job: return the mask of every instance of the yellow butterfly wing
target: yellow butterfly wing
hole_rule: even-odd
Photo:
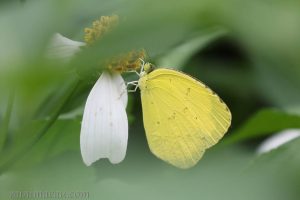
[[[179,168],[189,168],[195,165],[201,158],[206,149],[217,143],[227,131],[231,122],[231,114],[225,103],[210,89],[204,84],[181,72],[169,69],[157,69],[152,72],[141,77],[139,81],[139,85],[141,92],[144,125],[147,139],[151,152],[159,158]]]

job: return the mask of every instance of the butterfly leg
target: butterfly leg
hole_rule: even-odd
[[[141,60],[142,64],[139,75],[140,77],[141,75],[144,70],[145,61],[143,59],[139,58]]]
[[[121,92],[119,99],[123,96],[125,92],[136,92],[136,91],[138,87],[138,81],[133,81],[126,83],[126,85],[127,91],[124,87],[124,89],[122,93]],[[136,87],[134,89],[130,90],[128,90],[128,86],[130,85],[134,85]]]
[[[129,71],[125,71],[128,73],[134,73],[140,77],[140,74],[135,70],[131,70]]]
[[[139,59],[142,63],[141,68],[139,73],[135,70],[131,70],[125,72],[131,73],[134,73],[138,75],[140,78],[141,76],[141,75],[144,70],[145,61],[143,59],[139,58]]]
[[[130,90],[127,89],[128,92],[136,92],[136,91],[138,87],[138,81],[133,81],[129,82],[126,84],[128,89],[128,86],[132,85],[136,87],[135,88]]]

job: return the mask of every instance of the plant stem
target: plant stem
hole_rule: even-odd
[[[8,137],[9,131],[9,126],[11,117],[12,109],[13,111],[14,97],[14,92],[15,91],[11,92],[9,96],[6,110],[2,125],[0,133],[0,152],[2,151],[5,146]]]

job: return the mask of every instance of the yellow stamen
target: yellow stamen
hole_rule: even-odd
[[[107,63],[108,69],[121,73],[123,72],[135,70],[139,69],[141,67],[142,63],[141,58],[142,60],[146,58],[146,53],[144,49],[141,50],[137,51],[131,51],[125,54],[120,55],[113,58],[107,61]]]
[[[146,53],[144,49],[136,51],[131,51],[127,53],[116,56],[106,61],[105,62],[105,66],[107,66],[109,70],[114,71],[120,73],[128,71],[136,70],[140,68],[143,62],[139,59],[145,59],[146,55]],[[118,24],[119,18],[117,15],[113,15],[109,16],[101,16],[98,20],[94,21],[91,28],[85,28],[85,34],[84,38],[85,42],[89,45],[93,45],[96,41],[100,39],[106,34],[110,31]]]
[[[101,16],[99,20],[94,21],[91,28],[85,28],[85,34],[84,39],[87,44],[90,45],[94,44],[95,42],[103,37],[103,35],[110,31],[118,24],[119,18],[117,15],[113,15],[109,16]]]

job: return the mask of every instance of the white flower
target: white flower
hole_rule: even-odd
[[[83,42],[74,41],[67,38],[58,33],[56,33],[52,38],[49,44],[47,51],[47,57],[51,59],[61,59],[61,60],[66,62],[70,60],[74,54],[75,54],[80,51],[80,47],[87,45]]]
[[[257,149],[257,153],[259,154],[266,153],[274,149],[279,147],[284,144],[291,141],[291,140],[295,139],[300,136],[300,129],[287,129],[285,130],[280,132],[266,139]]]
[[[126,153],[128,134],[128,122],[126,113],[127,93],[124,81],[119,74],[111,74],[107,72],[103,72],[101,76],[94,86],[89,95],[85,107],[81,129],[80,140],[81,153],[83,158],[84,163],[88,166],[94,162],[101,158],[107,158],[114,164],[121,162],[124,158]]]
[[[128,121],[126,112],[127,98],[127,90],[123,79],[120,74],[103,71],[103,73],[95,84],[90,93],[86,102],[83,117],[80,136],[80,147],[83,160],[86,165],[89,166],[96,161],[102,158],[107,158],[114,164],[121,162],[124,158],[126,154],[128,135]],[[81,42],[73,41],[57,33],[52,39],[48,48],[47,56],[48,58],[59,59],[65,62],[69,61],[73,55],[80,51],[80,47],[86,45],[85,43]]]

